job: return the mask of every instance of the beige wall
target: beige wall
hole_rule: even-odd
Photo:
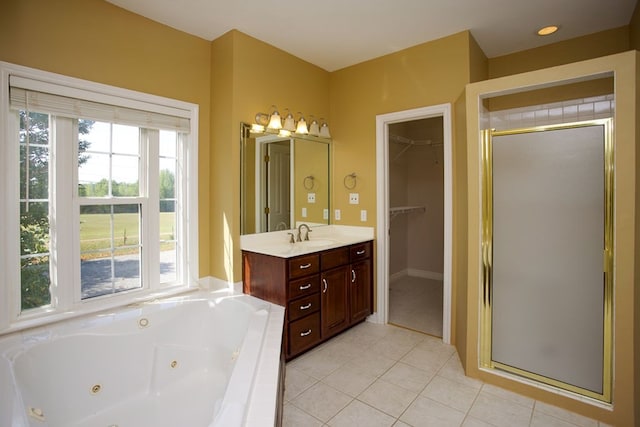
[[[322,143],[296,139],[294,152],[295,156],[294,180],[294,223],[292,227],[299,223],[318,224],[326,224],[327,220],[323,219],[324,211],[329,204],[330,173],[329,169],[330,145]],[[315,203],[308,203],[308,193],[315,194]],[[307,216],[302,218],[302,208],[306,208]],[[309,176],[313,176],[313,180],[305,180]]]
[[[0,14],[0,60],[74,77],[199,104],[199,198],[200,234],[209,234],[209,133],[210,77],[209,42],[170,28],[126,11],[101,0],[71,0],[60,2],[45,0],[11,0],[3,2]],[[200,275],[208,275],[211,255],[209,241],[203,238],[200,242]]]
[[[334,208],[342,210],[342,220],[338,223],[372,226],[376,225],[376,173],[375,116],[381,114],[426,106],[452,102],[462,93],[465,84],[469,81],[468,46],[470,36],[468,32],[463,32],[432,42],[423,44],[331,73],[331,113],[333,120],[334,148]],[[360,205],[348,205],[348,191],[342,184],[342,177],[353,172],[358,175],[357,189],[360,194]],[[368,210],[368,222],[360,222],[360,209]]]
[[[526,50],[512,54],[488,59],[488,73],[490,78],[505,76],[549,67],[622,52],[630,50],[629,27],[625,26],[614,29],[600,32],[532,49]]]
[[[380,114],[445,103],[453,103],[453,175],[454,210],[452,294],[452,341],[457,343],[457,337],[465,336],[464,312],[458,313],[456,299],[460,288],[465,289],[466,267],[464,260],[466,233],[460,231],[466,227],[464,208],[467,199],[457,197],[466,194],[466,181],[457,177],[465,174],[465,140],[459,137],[464,134],[464,104],[456,103],[463,95],[465,85],[471,81],[472,68],[475,79],[483,76],[482,62],[486,60],[469,32],[462,32],[441,39],[426,43],[331,73],[330,97],[334,140],[333,163],[333,208],[342,209],[342,220],[337,222],[341,224],[376,226],[376,152],[375,117]],[[348,205],[348,190],[342,186],[343,176],[353,172],[358,175],[357,190],[360,194],[360,206]],[[368,210],[368,221],[361,223],[359,213],[362,208]]]
[[[275,104],[282,114],[287,107],[294,113],[301,111],[307,116],[323,117],[332,125],[329,109],[329,73],[311,64],[274,47],[240,32],[232,30],[211,43],[211,58],[212,82],[211,97],[212,149],[210,155],[211,186],[210,193],[210,240],[212,250],[208,275],[229,282],[239,282],[242,278],[242,270],[239,244],[240,226],[240,122],[253,123],[256,112],[266,112]]]

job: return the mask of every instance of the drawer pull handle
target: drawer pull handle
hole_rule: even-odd
[[[306,330],[308,331],[302,332],[301,331],[300,336],[303,337],[310,335],[312,331],[311,329]]]
[[[324,285],[323,292],[324,293],[328,292],[327,291],[328,285],[326,279],[323,278],[322,280]]]
[[[356,273],[354,269],[351,270],[352,279],[352,283],[355,283],[356,281]]]
[[[310,308],[311,308],[312,304],[313,303],[308,303],[307,305],[301,306],[300,305],[300,310],[306,310]]]
[[[364,250],[356,251],[357,256],[358,255],[362,255],[367,251],[363,249]]]
[[[307,290],[307,289],[311,288],[312,284],[311,283],[307,283],[309,284],[299,286],[299,290]]]
[[[310,268],[312,264],[311,263],[307,263],[307,264],[300,265],[299,268],[301,269],[305,269]]]

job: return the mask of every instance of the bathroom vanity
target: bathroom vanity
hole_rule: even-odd
[[[344,236],[325,238],[311,234],[310,240],[295,243],[275,244],[244,244],[242,252],[243,266],[243,292],[286,307],[283,345],[286,361],[293,358],[365,319],[373,310],[373,272],[372,240],[366,235]],[[276,235],[279,242],[287,239]]]

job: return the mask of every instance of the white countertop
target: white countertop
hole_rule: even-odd
[[[290,243],[290,233],[297,237],[298,230],[287,230],[245,235],[241,235],[240,242],[241,250],[259,253],[284,258],[288,258],[306,254],[373,240],[374,236],[374,227],[347,226],[341,225],[323,225],[321,226],[312,226],[308,241]]]

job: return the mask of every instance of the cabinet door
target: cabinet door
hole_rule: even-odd
[[[347,304],[348,296],[349,270],[348,266],[344,266],[321,273],[321,310],[322,338],[324,339],[333,335],[347,327],[349,323],[348,302]]]
[[[351,264],[350,274],[351,274],[349,287],[350,291],[350,322],[353,323],[362,320],[371,313],[371,290],[372,286],[371,277],[371,261],[369,259]]]

